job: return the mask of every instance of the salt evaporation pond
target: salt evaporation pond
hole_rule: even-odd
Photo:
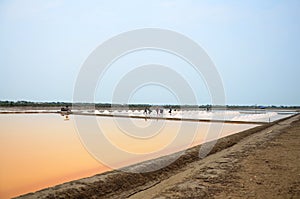
[[[171,114],[169,113],[169,109],[163,109],[163,113],[157,114],[156,109],[146,116],[153,117],[173,118],[194,119],[206,119],[208,120],[213,119],[217,120],[240,121],[263,122],[270,122],[278,120],[296,113],[292,112],[281,112],[261,110],[257,111],[238,111],[240,110],[232,111],[225,111],[219,110],[211,111],[187,110],[172,110]],[[99,111],[97,110],[92,113],[99,114],[119,116],[133,116],[144,117],[145,115],[144,110],[103,110]],[[82,112],[87,114],[92,112],[84,111]]]
[[[69,120],[65,120],[65,118],[58,114],[0,114],[0,159],[1,163],[0,168],[0,198],[7,198],[34,191],[61,183],[94,175],[109,170],[109,168],[95,159],[86,149],[82,144],[73,122],[74,116],[69,116]],[[120,126],[116,125],[114,118],[108,117],[97,117],[98,122],[104,132],[106,132],[106,137],[118,147],[132,153],[146,154],[158,151],[169,144],[174,140],[174,134],[180,127],[182,122],[174,121],[170,121],[131,119],[122,118],[118,121],[124,129],[129,120],[141,128],[149,126],[160,126],[159,132],[154,136],[150,136],[142,142],[131,138],[125,135]],[[113,156],[121,167],[162,155],[165,155],[184,148],[180,148],[191,141],[183,139],[175,144],[179,147],[171,151],[167,151],[138,159],[127,159],[124,157]],[[268,121],[270,117],[273,120],[289,116],[274,114],[261,116],[250,114],[241,114],[237,112],[227,113],[226,119],[239,120],[245,120]],[[199,123],[195,137],[189,145],[192,146],[202,143],[209,128],[214,128],[214,124],[208,123]],[[220,137],[236,133],[257,126],[246,124],[224,124]],[[177,114],[185,115],[189,117],[199,117],[202,112],[182,112]],[[213,113],[207,113],[203,112],[202,116],[211,117]],[[140,111],[132,111],[131,114],[144,114]],[[194,122],[185,122],[184,124],[188,127]],[[128,127],[127,131],[131,132],[131,127]],[[92,117],[90,116],[80,116],[83,117]]]

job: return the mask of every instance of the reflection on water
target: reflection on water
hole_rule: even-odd
[[[86,176],[92,175],[107,169],[100,164],[90,156],[82,146],[74,128],[73,123],[69,121],[65,122],[63,117],[54,114],[45,115],[41,114],[37,115],[0,115],[0,159],[1,163],[0,168],[0,198],[13,196],[57,184]]]
[[[65,115],[64,117],[66,118],[63,120],[68,121],[69,119],[69,115]]]
[[[64,115],[63,117],[57,114],[0,114],[0,159],[1,163],[0,168],[0,198],[6,198],[22,194],[76,179],[85,177],[109,170],[109,169],[94,159],[86,150],[81,143],[75,128],[72,115]],[[176,136],[176,133],[180,127],[180,122],[172,121],[147,120],[131,120],[136,126],[145,127],[145,131],[138,134],[130,126],[126,126],[129,119],[123,118],[119,120],[117,126],[113,118],[97,117],[98,123],[104,133],[106,138],[112,142],[115,146],[131,153],[142,154],[152,153],[154,154],[140,159],[126,159],[126,157],[111,156],[121,166],[130,164],[147,159],[152,158],[172,152],[173,151],[163,151],[160,153],[154,153],[158,151],[173,142]],[[244,125],[226,124],[223,129],[222,136],[229,135],[254,126],[255,125]],[[198,127],[196,136],[191,144],[192,146],[201,143],[204,139],[209,126],[207,123],[201,123]],[[184,146],[186,141],[184,137],[176,141],[176,146],[173,147],[174,151],[179,150]],[[152,135],[150,129],[157,128],[156,134]],[[189,133],[187,130],[186,135],[188,138]],[[187,121],[185,125],[190,125]]]

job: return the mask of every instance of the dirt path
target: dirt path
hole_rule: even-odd
[[[266,129],[245,139],[234,146],[208,157],[204,161],[200,160],[192,163],[187,166],[184,172],[174,175],[151,188],[131,196],[130,198],[300,198],[300,123],[299,116],[297,116]]]
[[[220,139],[209,156],[201,160],[198,156],[199,150],[199,146],[187,150],[186,154],[167,167],[157,171],[149,173],[136,174],[113,171],[87,178],[70,182],[33,193],[27,194],[20,198],[162,198],[277,198],[300,198],[300,161],[300,114],[288,119],[262,126],[257,127],[231,136]],[[139,167],[151,166],[151,164],[159,164],[169,157],[162,157],[162,158],[137,165]]]
[[[231,177],[235,179],[232,184],[227,185],[226,189],[223,189],[220,193],[216,195],[216,198],[225,198],[231,196],[235,198],[300,198],[300,122],[298,121],[292,125],[294,126],[279,131],[280,135],[271,141],[261,149],[255,151],[239,163],[240,168],[238,169],[237,173],[233,173]]]

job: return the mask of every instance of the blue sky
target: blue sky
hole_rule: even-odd
[[[0,1],[0,100],[60,101],[72,101],[74,85],[81,66],[93,50],[104,41],[120,33],[134,29],[152,27],[170,29],[185,35],[197,42],[208,54],[214,62],[222,78],[225,91],[227,104],[300,105],[299,79],[300,69],[299,63],[300,41],[300,1],[199,1],[173,1],[169,0],[153,1],[94,1],[28,0],[20,1]],[[142,89],[134,95],[131,102],[169,103],[175,103],[174,98],[170,93],[156,86]],[[204,83],[187,70],[184,74],[197,94],[199,104],[210,102],[209,95]],[[144,52],[145,57],[153,56],[157,60],[172,65],[176,68],[180,61],[165,54],[157,55],[157,52]],[[111,97],[111,91],[108,87],[96,92],[96,101],[109,102]],[[123,63],[130,65],[140,63],[141,54],[127,58]],[[115,70],[107,80],[107,85],[114,84],[120,76],[114,75],[118,70],[118,64],[115,64]],[[151,60],[145,58],[143,61],[148,64]]]

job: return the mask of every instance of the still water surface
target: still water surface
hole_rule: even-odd
[[[0,114],[0,198],[7,198],[30,192],[69,181],[86,177],[109,170],[110,168],[96,160],[86,149],[83,145],[75,127],[72,116],[67,120],[63,117],[57,114]],[[156,135],[147,134],[146,129],[143,135],[145,139],[141,140],[131,139],[135,136],[125,134],[131,131],[130,127],[126,128],[127,119],[122,119],[117,126],[113,118],[97,117],[98,122],[107,139],[108,139],[117,147],[130,153],[145,154],[156,152],[173,142],[174,138],[174,134],[180,127],[180,122],[172,121],[164,121],[163,125],[158,121],[130,120],[138,127],[150,126],[151,128],[157,124],[160,130]],[[175,143],[178,147],[174,147],[174,151],[167,151],[138,159],[127,159],[124,157],[113,156],[120,166],[124,166],[180,150],[183,145],[190,140],[181,139]],[[255,126],[246,124],[225,124],[220,136],[227,136]],[[202,143],[205,135],[208,131],[209,123],[202,123],[198,126],[196,135],[189,146],[193,146]],[[124,134],[124,127],[126,130]]]

